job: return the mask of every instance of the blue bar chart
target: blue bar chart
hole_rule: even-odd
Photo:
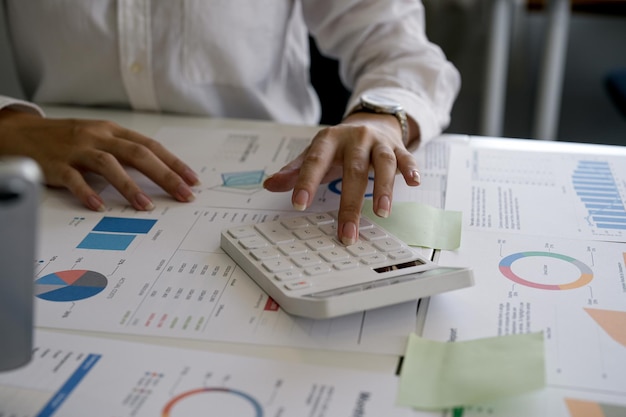
[[[124,217],[103,217],[79,244],[77,248],[82,249],[123,251],[127,249],[136,237],[138,235],[146,235],[152,228],[157,220],[153,219],[123,218]]]
[[[626,212],[618,186],[612,173],[610,165],[605,161],[580,160],[572,175],[572,181],[574,189],[578,197],[585,207],[588,213],[587,221],[594,226],[600,229],[626,230]]]

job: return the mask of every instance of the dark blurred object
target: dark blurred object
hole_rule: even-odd
[[[584,12],[614,14],[626,14],[626,0],[571,0],[570,2],[573,11]],[[546,7],[548,0],[527,0],[528,9],[542,9]]]
[[[325,56],[320,53],[313,38],[309,36],[311,63],[310,72],[311,82],[317,93],[321,103],[322,114],[321,115],[320,124],[333,125],[337,124],[342,120],[350,94],[350,92],[342,83],[339,76],[339,65],[337,60]]]
[[[609,95],[620,112],[626,117],[626,67],[621,69],[613,70],[606,76],[605,85]]]

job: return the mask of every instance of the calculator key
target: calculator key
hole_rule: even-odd
[[[387,255],[392,259],[397,260],[408,258],[413,256],[412,252],[406,249],[402,249],[394,251],[388,253]]]
[[[256,233],[253,227],[249,226],[243,226],[239,227],[236,227],[228,230],[229,235],[236,239],[241,239],[241,238],[254,236],[257,234]]]
[[[305,274],[310,276],[321,275],[330,272],[331,270],[329,266],[325,264],[319,264],[314,266],[308,267],[304,269]]]
[[[317,226],[333,223],[334,222],[334,218],[327,213],[318,213],[307,216],[307,219],[313,224]]]
[[[361,242],[357,242],[356,244],[352,245],[346,247],[346,250],[353,255],[358,257],[375,254],[377,252],[374,247],[367,243]]]
[[[291,260],[299,267],[305,267],[310,266],[321,263],[321,259],[317,255],[309,253],[304,254],[297,254],[291,257]]]
[[[284,254],[289,256],[290,255],[305,253],[309,250],[303,243],[299,242],[293,242],[277,245],[277,248]]]
[[[277,258],[280,256],[279,252],[271,247],[263,247],[265,248],[254,249],[250,251],[250,253],[255,259],[260,260],[275,258]]]
[[[359,262],[353,259],[348,259],[333,263],[333,267],[337,270],[343,270],[352,269],[356,268],[360,266]]]
[[[360,232],[360,236],[364,239],[368,241],[371,241],[384,238],[388,236],[384,231],[378,228],[374,227],[371,227],[373,228],[362,230]]]
[[[322,236],[322,232],[317,227],[313,227],[309,226],[301,229],[297,229],[293,231],[294,235],[299,239],[304,240],[317,237]]]
[[[293,264],[284,258],[276,258],[272,259],[269,259],[262,262],[263,267],[269,271],[274,273],[289,270],[293,268]]]
[[[273,223],[261,223],[255,225],[255,229],[263,236],[273,244],[277,244],[290,242],[294,240],[294,236],[292,235],[290,231],[283,226],[279,224],[271,222]]]
[[[323,233],[327,235],[334,236],[337,234],[337,224],[335,223],[331,223],[329,224],[324,224],[320,226],[319,227],[319,228]]]
[[[261,237],[257,235],[258,236],[254,236],[245,238],[239,240],[239,244],[246,249],[254,249],[263,247],[268,246],[268,242],[264,239]]]
[[[304,289],[310,287],[311,285],[308,281],[300,280],[299,281],[291,282],[285,284],[285,288],[286,288],[290,290],[295,290]]]
[[[324,250],[319,253],[322,258],[326,261],[330,263],[346,259],[350,257],[349,253],[344,250],[340,248],[335,248],[337,249]]]
[[[281,224],[288,229],[294,229],[306,227],[310,225],[309,221],[306,218],[302,217],[292,217],[294,218],[289,218],[281,220]]]
[[[300,278],[303,275],[298,271],[300,270],[286,270],[288,271],[279,272],[275,274],[275,278],[279,281],[283,282],[285,281],[289,281]]]
[[[382,254],[378,253],[375,254],[367,256],[361,258],[361,262],[368,265],[375,264],[383,262],[387,260],[387,257]]]
[[[374,225],[367,217],[361,216],[359,222],[359,230],[363,230],[368,229],[372,227],[374,227]]]
[[[332,240],[326,237],[321,237],[319,238],[310,239],[306,241],[306,245],[311,249],[317,251],[328,249],[335,247],[335,241]]]
[[[385,239],[379,239],[375,241],[374,240],[373,246],[379,250],[385,252],[391,251],[393,250],[397,250],[403,247],[403,245],[399,242],[397,240],[388,238],[383,238]]]

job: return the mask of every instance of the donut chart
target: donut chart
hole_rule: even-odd
[[[263,417],[263,409],[257,400],[246,393],[241,391],[227,388],[217,387],[204,387],[187,391],[177,395],[168,402],[163,409],[161,416],[164,417],[173,417],[174,408],[188,399],[199,395],[214,394],[225,394],[247,403],[247,408],[251,410],[250,417]],[[206,410],[209,411],[216,411],[214,410]],[[206,414],[211,416],[211,413]]]
[[[97,272],[86,270],[67,270],[53,273],[41,277],[35,281],[34,286],[35,296],[41,299],[49,301],[58,302],[76,301],[92,297],[104,290],[108,283],[107,277]]]
[[[336,194],[341,195],[342,191],[342,187],[341,189],[343,179],[339,178],[330,182],[328,185],[328,189],[332,192]],[[373,186],[374,177],[370,176],[371,177],[368,177],[369,184],[368,185],[368,189],[364,195],[364,197],[369,198],[373,196],[373,191],[372,193],[371,189]]]
[[[547,290],[566,290],[578,288],[588,284],[593,278],[593,272],[589,266],[574,258],[564,255],[552,252],[534,251],[528,252],[521,252],[509,255],[502,259],[499,264],[499,270],[504,276],[514,282],[528,287]],[[573,265],[580,271],[580,276],[568,283],[562,284],[548,284],[532,281],[524,278],[512,271],[512,266],[515,261],[530,257],[541,257],[552,258],[564,261]]]

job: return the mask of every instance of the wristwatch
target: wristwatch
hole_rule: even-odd
[[[398,120],[400,124],[402,133],[402,141],[405,146],[407,146],[409,137],[407,117],[405,110],[400,104],[382,95],[369,93],[361,95],[359,105],[350,113],[363,112],[368,112],[382,114],[389,114],[395,116]]]

